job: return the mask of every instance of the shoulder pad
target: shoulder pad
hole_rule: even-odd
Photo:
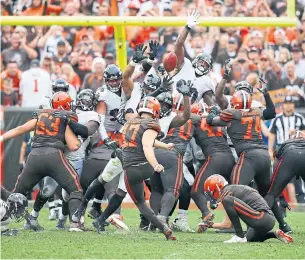
[[[98,88],[96,92],[96,96],[98,101],[105,101],[107,96],[108,90],[106,87],[107,86],[103,86],[99,88]]]
[[[160,126],[155,120],[151,119],[152,120],[148,120],[144,122],[146,124],[147,128],[148,129],[152,129],[158,132],[158,134],[161,130]]]

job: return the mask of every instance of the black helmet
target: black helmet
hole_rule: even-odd
[[[64,92],[68,92],[69,90],[69,85],[65,80],[61,79],[59,79],[55,80],[52,84],[52,88],[53,94],[61,91]]]
[[[13,193],[8,197],[7,202],[10,214],[15,218],[16,222],[20,222],[25,216],[28,210],[28,202],[25,196],[19,193]]]
[[[205,75],[212,69],[213,65],[213,59],[211,55],[204,53],[197,55],[193,61],[192,60],[192,65],[195,70],[196,77],[197,76],[201,76]]]
[[[160,77],[155,74],[148,74],[145,78],[143,82],[142,87],[143,89],[149,91],[147,92],[151,92],[155,90],[160,87],[161,83],[161,81]]]
[[[76,108],[78,108],[83,111],[93,111],[97,103],[97,99],[93,90],[89,89],[85,89],[81,91],[80,91],[76,99]]]
[[[253,87],[246,81],[241,81],[237,83],[236,83],[235,87],[235,91],[244,90],[250,94],[253,94]]]
[[[173,106],[173,99],[172,95],[168,92],[164,92],[157,96],[157,100],[158,100],[161,106],[160,117],[161,118],[166,116],[169,115],[172,110]]]
[[[106,87],[112,92],[116,93],[117,92],[121,89],[122,83],[122,73],[121,69],[117,66],[113,64],[110,64],[105,68],[103,76]]]

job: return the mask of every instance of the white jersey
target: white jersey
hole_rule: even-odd
[[[137,82],[134,82],[134,86],[132,91],[130,99],[126,102],[125,106],[125,110],[130,109],[132,109],[136,114],[136,110],[137,108],[139,103],[140,103],[142,96],[142,91],[141,84]]]
[[[76,111],[78,118],[78,123],[82,124],[83,125],[87,124],[90,121],[94,121],[100,124],[100,119],[98,113],[97,113],[94,111],[84,111],[78,110]],[[65,157],[69,160],[77,161],[85,158],[85,152],[88,145],[90,141],[90,137],[85,140],[82,143],[80,147],[77,151],[70,151],[66,153],[65,152]]]
[[[196,77],[194,69],[190,60],[186,58],[184,58],[184,62],[183,66],[179,72],[175,75],[173,77],[174,84],[173,85],[173,95],[177,94],[176,85],[176,84],[180,79],[184,79],[186,81],[191,80],[194,85],[193,87],[197,89],[198,93],[198,96],[197,101],[199,101],[206,92],[211,90],[214,94],[215,92],[216,85],[215,83],[209,75],[205,75],[200,77]]]
[[[9,213],[8,212],[8,207],[6,203],[6,202],[1,199],[0,200],[0,208],[1,224],[1,232],[4,231],[6,231],[8,229],[8,225],[11,221],[11,218]]]
[[[170,125],[172,121],[175,117],[177,114],[175,112],[171,112],[169,115],[164,117],[159,120],[159,123],[161,130],[162,133],[163,131],[164,137],[161,138],[164,139],[166,137],[169,130]]]
[[[20,86],[20,93],[22,96],[22,107],[38,108],[40,105],[45,106],[49,105],[49,101],[52,94],[52,82],[50,76],[48,72],[40,68],[31,68],[23,73],[21,77]]]
[[[120,107],[121,107],[122,97],[110,91],[106,86],[102,86],[97,90],[98,96],[98,101],[101,102],[101,101],[105,103],[107,107],[104,124],[106,131],[114,132],[118,132],[121,129],[122,125],[121,125],[116,121],[112,121],[109,119],[113,118],[113,114],[114,114],[119,111]],[[122,89],[122,96],[125,95]]]

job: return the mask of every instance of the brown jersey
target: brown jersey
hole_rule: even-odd
[[[247,204],[253,209],[257,211],[264,211],[269,212],[271,215],[272,213],[267,203],[264,199],[258,192],[258,191],[248,186],[242,185],[227,185],[222,190],[220,199],[221,203],[225,197],[229,195],[237,198],[241,200]]]
[[[63,150],[65,149],[65,138],[66,124],[64,120],[60,116],[60,114],[65,114],[70,117],[70,119],[77,122],[78,120],[77,116],[74,112],[62,110],[46,109],[34,113],[33,116],[34,119],[37,119],[37,122],[34,135],[32,139],[32,148],[46,147],[50,147],[57,148]]]
[[[261,110],[257,108],[253,108],[248,111],[244,111],[236,109],[227,109],[221,112],[220,116],[221,120],[230,123],[227,129],[228,134],[231,139],[238,156],[244,151],[251,149],[267,149],[264,143],[262,138],[261,123]]]
[[[183,126],[175,128],[171,128],[167,134],[167,135],[162,141],[166,143],[174,143],[175,145],[175,150],[179,152],[183,156],[186,151],[187,146],[193,135],[194,131],[194,126],[192,120],[193,119],[189,119]]]
[[[123,153],[123,159],[124,167],[127,167],[131,165],[136,165],[147,161],[143,150],[142,139],[144,132],[149,129],[153,129],[159,133],[161,129],[158,123],[153,119],[148,119],[139,117],[135,117],[127,122],[124,126],[122,131],[123,139],[122,147]]]
[[[208,125],[206,121],[206,117],[203,117],[196,125],[194,131],[194,137],[197,144],[202,150],[202,151],[206,158],[210,155],[216,152],[227,152],[231,153],[230,147],[229,146],[226,140],[226,135],[223,128],[221,127],[216,127]]]

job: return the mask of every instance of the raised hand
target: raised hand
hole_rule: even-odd
[[[165,76],[159,89],[161,89],[159,90],[163,92],[161,93],[166,92],[173,90],[171,88],[172,83],[173,85],[172,77],[169,77],[168,75],[166,76]]]
[[[261,85],[261,87],[256,89],[259,89],[257,90],[264,94],[266,94],[268,92],[267,85],[267,84],[263,78],[261,74],[259,77],[259,81]]]
[[[176,87],[177,87],[177,91],[183,95],[190,96],[191,96],[192,92],[191,94],[191,88],[193,87],[193,83],[189,80],[186,82],[185,80],[181,79],[177,82]]]
[[[149,44],[150,51],[149,54],[149,58],[150,60],[154,60],[158,54],[159,43],[156,41],[150,41]]]
[[[196,10],[192,10],[194,11],[190,14],[189,10],[188,12],[187,21],[187,26],[190,30],[191,29],[195,26],[199,24],[199,21],[198,20],[200,16],[200,13]]]
[[[224,70],[225,68],[224,73],[224,78],[228,78],[230,76],[232,68],[232,64],[231,59],[227,59],[224,64]]]
[[[135,63],[138,63],[147,58],[147,57],[144,56],[144,54],[147,48],[148,47],[143,45],[145,44],[140,44],[138,45],[137,45],[134,53],[132,57],[132,61]]]

